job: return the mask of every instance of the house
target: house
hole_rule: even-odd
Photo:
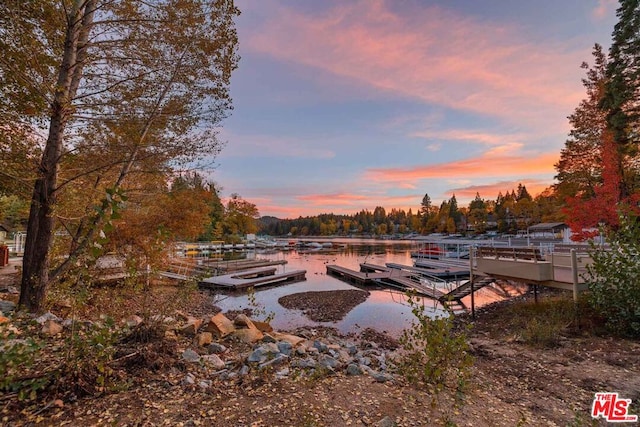
[[[567,230],[569,230],[569,226],[564,223],[558,222],[552,223],[540,223],[535,225],[529,226],[527,230],[529,237],[541,238],[558,239],[563,239],[567,233]]]

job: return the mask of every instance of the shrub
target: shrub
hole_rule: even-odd
[[[45,375],[25,375],[35,363],[36,358],[42,347],[41,344],[32,338],[22,339],[18,339],[12,334],[5,335],[0,333],[0,337],[5,340],[0,346],[0,391],[11,393],[16,393],[20,400],[27,399],[31,400],[35,399],[37,392],[45,387],[49,381],[49,377]]]
[[[593,262],[588,268],[588,272],[585,278],[589,285],[591,306],[606,320],[607,327],[613,331],[622,335],[640,337],[640,264],[638,260],[640,256],[640,226],[639,219],[636,215],[621,216],[619,230],[609,233],[606,240],[609,245],[609,250],[603,250],[592,245],[590,252]]]
[[[424,312],[424,303],[419,303],[414,296],[410,295],[408,301],[415,319],[411,328],[404,330],[400,338],[401,354],[396,361],[398,372],[406,378],[410,383],[430,387],[436,392],[449,388],[461,391],[469,375],[473,360],[470,354],[466,334],[454,329],[454,324],[452,316],[431,318]]]

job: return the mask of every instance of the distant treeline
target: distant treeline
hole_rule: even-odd
[[[534,198],[530,195],[524,185],[519,185],[517,189],[508,191],[503,195],[501,191],[495,200],[485,200],[477,193],[475,199],[466,207],[459,207],[455,195],[438,206],[432,206],[429,195],[425,194],[421,206],[414,212],[411,208],[407,211],[396,209],[387,210],[383,207],[377,206],[373,211],[363,210],[352,215],[323,214],[292,219],[279,219],[275,217],[267,216],[259,218],[259,233],[277,236],[321,236],[363,234],[374,235],[406,234],[413,233],[427,234],[436,232],[441,233],[480,234],[490,231],[505,233],[515,233],[519,230],[525,230],[528,226],[542,222],[562,221],[561,205],[551,188]]]

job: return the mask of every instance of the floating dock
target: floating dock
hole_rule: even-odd
[[[263,286],[302,281],[306,280],[306,270],[293,270],[288,272],[276,274],[276,267],[264,267],[262,268],[256,268],[224,275],[207,278],[200,281],[199,286],[207,288],[222,288],[236,290]]]
[[[454,279],[452,280],[468,278],[470,276],[470,272],[468,268],[463,268],[455,266],[448,267],[432,268],[416,267],[393,263],[385,263],[386,266],[393,269],[397,269],[420,275],[426,277],[434,277],[442,279]]]

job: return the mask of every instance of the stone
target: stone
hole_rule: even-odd
[[[319,352],[323,352],[323,353],[328,351],[328,349],[327,345],[321,342],[316,340],[315,342],[314,340],[313,347],[316,348]]]
[[[16,305],[12,301],[0,300],[0,313],[8,314],[13,311],[15,310]]]
[[[44,322],[41,332],[46,335],[53,336],[58,334],[62,332],[64,327],[55,321],[50,319]]]
[[[222,338],[227,336],[235,331],[235,326],[232,324],[234,323],[221,313],[218,314],[210,318],[204,330]]]
[[[194,350],[190,349],[186,349],[182,354],[182,358],[186,361],[192,363],[196,363],[200,361],[200,356]]]
[[[312,369],[316,368],[318,364],[315,359],[311,358],[312,357],[308,357],[305,359],[296,359],[291,362],[291,366],[297,368],[308,369]]]
[[[211,355],[205,355],[200,358],[202,361],[212,366],[213,368],[218,369],[222,369],[226,366],[225,363],[218,355],[214,354],[209,354]]]
[[[285,355],[290,356],[292,352],[293,348],[293,347],[289,342],[285,341],[281,341],[277,343],[277,345],[279,352]]]
[[[348,365],[346,371],[348,376],[349,375],[360,375],[363,373],[362,369],[356,364],[352,363]]]
[[[295,335],[280,333],[273,333],[272,335],[279,341],[285,341],[289,342],[292,346],[292,347],[296,347],[306,339]]]
[[[337,368],[340,364],[340,362],[336,359],[328,355],[327,355],[322,354],[318,359],[318,363],[322,366],[328,368],[333,369]]]
[[[249,317],[243,314],[240,314],[235,317],[234,321],[234,325],[251,329],[258,329]]]
[[[278,354],[277,356],[272,359],[260,364],[258,368],[264,368],[270,366],[279,366],[285,363],[289,360],[289,357],[283,354]]]
[[[282,369],[278,371],[277,371],[275,375],[277,379],[283,379],[288,377],[290,373],[290,369],[286,367]]]
[[[259,330],[264,333],[269,333],[273,332],[273,329],[269,323],[255,320],[252,320],[253,325]]]
[[[132,328],[137,326],[141,324],[144,320],[139,316],[135,315],[131,315],[125,319],[125,323],[128,327]]]
[[[242,341],[249,344],[252,344],[262,340],[265,335],[256,328],[251,329],[236,329],[233,335]]]
[[[353,356],[357,354],[358,350],[357,346],[353,344],[351,344],[346,347],[348,354],[352,356]]]
[[[227,351],[227,347],[221,344],[217,343],[211,343],[207,348],[208,353],[211,354],[221,354]]]
[[[35,319],[37,323],[38,323],[42,325],[46,322],[50,320],[56,321],[57,322],[61,322],[62,320],[57,316],[50,312],[47,312]]]
[[[207,346],[212,343],[213,339],[212,334],[209,332],[203,332],[198,334],[197,338],[198,342],[198,346],[203,347]]]
[[[397,427],[397,423],[392,419],[388,416],[385,416],[384,418],[379,421],[374,425],[377,427]]]
[[[251,353],[247,359],[247,362],[252,363],[264,363],[271,358],[279,354],[278,348],[275,344],[271,343],[267,343],[258,347]]]
[[[386,373],[374,372],[374,373],[370,375],[373,377],[376,382],[380,382],[382,383],[393,380],[393,377]]]
[[[184,335],[191,336],[195,336],[203,322],[202,323],[202,319],[199,319],[191,317],[187,322],[187,324],[183,326],[179,329],[179,332]]]
[[[210,380],[201,380],[200,382],[199,380],[198,386],[202,389],[207,389],[211,387],[212,383],[212,381]]]
[[[15,294],[15,295],[19,294],[19,290],[16,287],[12,286],[8,286],[6,289],[7,293],[11,294]]]
[[[243,365],[240,370],[239,373],[240,376],[245,376],[249,374],[250,370],[249,366],[245,365]]]
[[[191,385],[195,384],[195,376],[191,373],[187,373],[182,382],[185,385]]]
[[[268,333],[263,333],[264,336],[263,337],[262,341],[266,343],[276,343],[277,341],[273,336]]]

